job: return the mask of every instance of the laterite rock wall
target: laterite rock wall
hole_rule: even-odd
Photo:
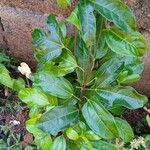
[[[66,10],[61,9],[57,6],[56,1],[57,0],[0,0],[0,48],[5,48],[12,55],[18,58],[31,64],[35,63],[34,62],[32,55],[33,48],[31,44],[31,33],[34,28],[46,28],[46,24],[45,21],[48,15],[48,14],[52,13],[57,14],[58,18],[60,19],[64,19],[71,11],[74,7],[76,3],[74,0],[72,2],[72,7]]]
[[[72,9],[73,9],[77,2],[77,0],[72,0],[72,4],[70,9],[64,10],[59,8],[56,3],[56,0],[0,0],[0,48],[4,48],[12,55],[18,58],[23,61],[25,61],[30,64],[35,64],[32,54],[33,48],[31,44],[31,31],[35,28],[45,28],[46,30],[46,25],[45,20],[49,13],[53,13],[57,14],[58,18],[62,19],[69,15]],[[150,0],[125,0],[127,4],[128,4],[133,8],[137,18],[139,30],[145,35],[149,43],[150,43]],[[150,56],[148,55],[144,57],[145,65],[145,69],[143,73],[142,80],[135,85],[137,89],[144,93],[148,95],[150,95]]]

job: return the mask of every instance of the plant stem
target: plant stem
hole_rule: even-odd
[[[85,142],[86,143],[89,150],[94,150],[93,146],[91,144],[87,138],[83,135],[81,135],[81,137]]]
[[[28,78],[26,77],[27,86],[30,87],[30,84]]]
[[[81,101],[81,99],[77,97],[73,94],[72,95],[73,97],[79,101]]]

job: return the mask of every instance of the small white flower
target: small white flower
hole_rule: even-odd
[[[145,146],[145,142],[143,137],[139,137],[138,139],[134,139],[131,143],[131,149],[139,149],[139,148],[141,144],[144,148]]]
[[[31,73],[31,70],[28,65],[24,62],[22,62],[18,68],[18,69],[21,73],[21,74],[25,75],[28,79]]]
[[[21,122],[16,120],[12,120],[8,123],[15,125],[19,125],[20,123]]]

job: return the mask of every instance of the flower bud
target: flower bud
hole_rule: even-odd
[[[29,67],[26,63],[22,62],[18,68],[19,72],[21,72],[21,74],[25,75],[28,79],[31,73],[31,69]]]

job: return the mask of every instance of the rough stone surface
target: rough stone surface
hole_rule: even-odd
[[[2,17],[1,22],[3,24],[4,30],[5,31],[3,31],[6,42],[3,44],[6,45],[6,43],[9,48],[9,53],[14,56],[31,64],[34,62],[32,55],[33,48],[31,42],[31,33],[34,28],[46,28],[43,26],[46,26],[45,21],[47,15],[46,14],[34,13],[33,12],[29,10],[25,10],[17,8],[17,9],[10,7],[3,7],[0,9],[1,19]]]
[[[27,9],[31,10],[35,12],[52,13],[54,13],[58,15],[59,16],[66,17],[70,12],[75,5],[77,1],[78,0],[72,0],[71,8],[70,6],[69,8],[65,10],[58,7],[56,3],[56,0],[0,0],[0,5],[3,6],[7,6],[17,8]]]
[[[144,58],[145,65],[143,73],[140,81],[139,81],[133,85],[135,88],[143,94],[148,95],[146,96],[150,96],[150,33],[145,32],[144,34],[148,41],[149,45],[149,51],[145,57]]]
[[[23,61],[27,61],[26,62],[31,64],[31,65],[35,64],[35,62],[32,56],[33,49],[34,49],[31,44],[31,31],[35,28],[42,28],[46,29],[46,25],[45,22],[46,18],[49,13],[53,13],[57,14],[58,18],[62,19],[69,15],[71,11],[74,7],[77,1],[78,0],[72,0],[72,7],[66,10],[65,10],[58,8],[56,4],[56,0],[0,0],[0,48],[4,48],[8,50],[9,53]],[[125,0],[125,2],[131,6],[134,10],[137,18],[139,30],[144,33],[148,40],[148,43],[150,43],[150,4],[149,0]],[[145,94],[150,95],[150,54],[149,54],[144,58],[145,64],[145,69],[143,73],[142,79],[136,84],[134,86],[140,91]]]

